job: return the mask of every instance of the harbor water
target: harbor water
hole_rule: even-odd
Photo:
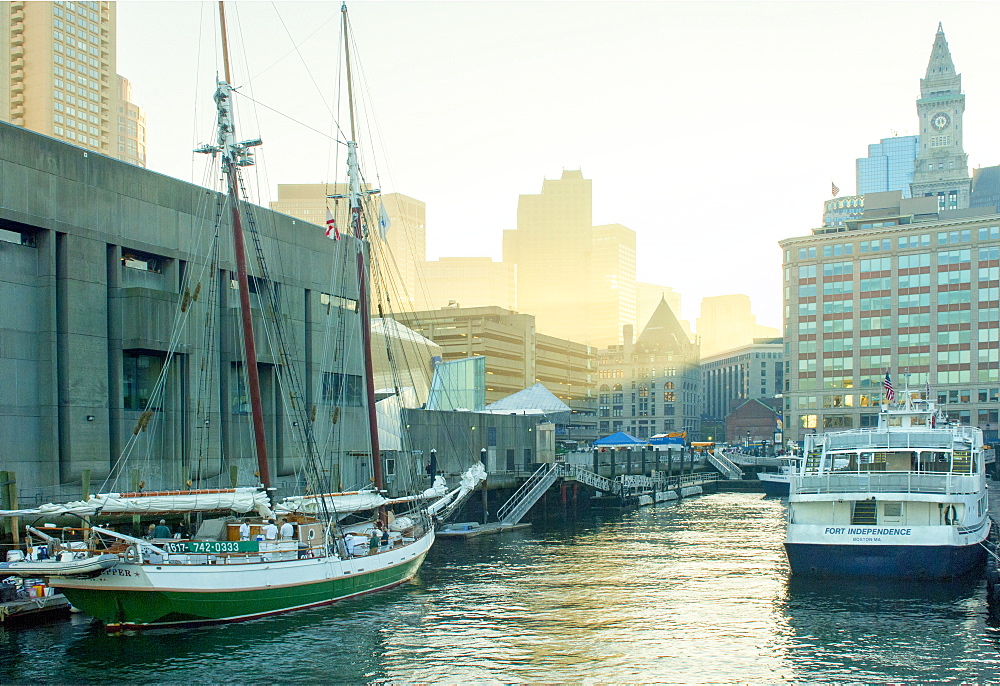
[[[461,541],[439,540],[414,582],[394,590],[317,609],[226,626],[112,636],[83,615],[26,628],[0,628],[0,683],[203,683],[539,682],[605,682],[636,681],[724,683],[828,681],[986,682],[1000,679],[1000,632],[988,624],[984,581],[925,584],[790,580],[782,549],[785,502],[750,493],[718,493],[621,513],[598,513],[573,521],[551,519],[528,529]]]

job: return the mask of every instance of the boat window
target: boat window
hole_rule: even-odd
[[[883,502],[883,514],[887,517],[902,517],[902,502]]]

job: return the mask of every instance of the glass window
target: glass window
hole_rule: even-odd
[[[164,352],[144,350],[123,350],[123,407],[127,410],[145,410],[150,404],[157,381],[162,371],[166,356]],[[158,401],[149,409],[160,410]]]

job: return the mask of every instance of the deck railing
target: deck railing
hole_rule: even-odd
[[[983,478],[979,475],[961,475],[952,473],[918,472],[838,472],[796,476],[791,483],[791,492],[799,494],[848,493],[908,493],[961,494],[974,493],[982,489]]]

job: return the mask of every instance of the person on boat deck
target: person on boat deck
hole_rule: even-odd
[[[240,525],[239,529],[240,541],[250,541],[250,527],[248,522],[244,521]]]
[[[285,520],[280,528],[280,535],[282,539],[289,539],[294,537],[294,528],[293,524],[289,521]]]
[[[265,540],[276,540],[278,536],[278,529],[273,520],[268,520],[266,525],[262,526],[262,530]]]
[[[377,522],[374,528],[373,528],[369,544],[369,552],[373,553],[377,551],[380,545],[383,533],[380,527],[382,523]]]
[[[161,519],[158,525],[154,528],[152,536],[154,538],[161,539],[167,539],[172,537],[172,533],[165,520]]]
[[[387,526],[382,529],[382,533],[380,541],[381,547],[384,549],[388,549],[390,540],[388,527]]]
[[[146,534],[146,538],[151,540],[154,536],[155,528],[155,524],[151,523],[150,523],[147,530]]]

